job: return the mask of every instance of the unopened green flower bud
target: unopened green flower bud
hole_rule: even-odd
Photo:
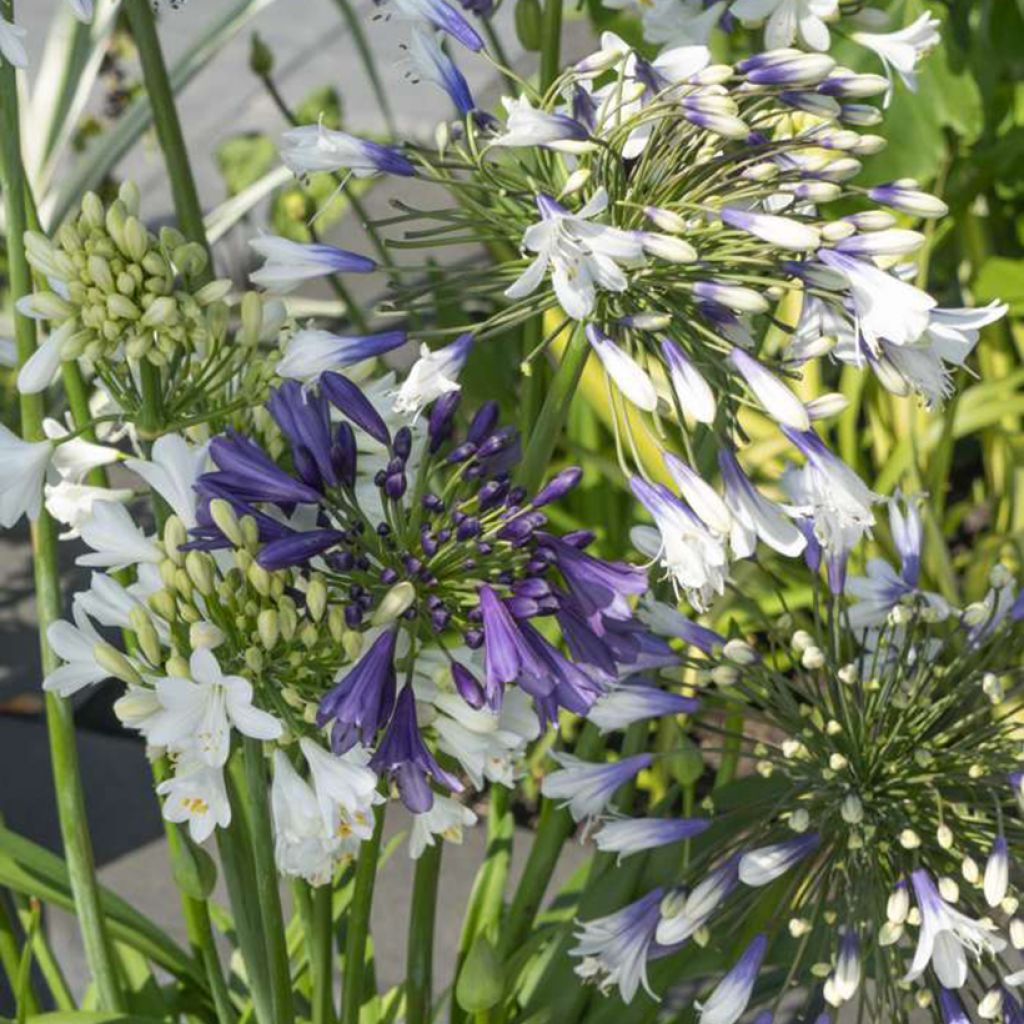
[[[81,201],[81,214],[87,226],[93,229],[98,229],[104,227],[105,217],[105,212],[103,204],[99,197],[93,192],[89,191],[84,194]]]
[[[128,660],[124,654],[109,644],[101,641],[95,644],[93,648],[93,657],[100,666],[114,677],[130,685],[141,685],[142,681],[138,673]]]
[[[858,824],[863,820],[864,814],[862,800],[855,794],[848,794],[844,799],[840,808],[840,812],[843,819],[847,824],[853,825]]]
[[[145,256],[149,248],[149,238],[148,233],[139,219],[133,216],[128,216],[125,222],[123,232],[124,251],[134,262],[139,263]]]
[[[243,542],[246,548],[253,551],[259,542],[259,535],[258,524],[253,516],[247,515],[240,518],[240,525]]]
[[[316,573],[311,580],[306,593],[306,606],[310,616],[314,622],[320,622],[325,612],[328,595],[326,583],[320,575]]]
[[[723,649],[723,653],[728,659],[741,665],[747,666],[757,662],[757,654],[749,643],[741,639],[731,639],[726,642]]]
[[[257,631],[262,645],[268,651],[272,651],[276,645],[280,636],[279,620],[277,611],[273,609],[265,609],[259,613],[257,620]]]
[[[341,643],[346,629],[343,610],[339,605],[334,605],[329,608],[327,615],[328,630],[333,640],[337,643]]]
[[[165,589],[161,589],[150,595],[147,599],[147,605],[154,613],[167,622],[173,622],[176,618],[176,603],[171,593]]]
[[[115,292],[107,297],[106,306],[108,314],[113,318],[134,321],[140,319],[141,312],[136,304],[127,297]]]
[[[205,596],[212,594],[215,586],[215,576],[213,562],[209,555],[203,552],[193,550],[186,553],[185,564],[186,570],[199,593]]]
[[[180,549],[188,540],[188,535],[185,526],[177,515],[172,515],[166,521],[163,532],[163,541],[166,554],[173,564],[180,565],[184,559]]]
[[[209,513],[217,527],[233,545],[240,548],[244,546],[244,539],[238,518],[230,502],[221,498],[215,498],[209,502]]]
[[[154,299],[146,310],[141,321],[144,326],[151,327],[158,327],[169,326],[176,320],[177,312],[177,306],[173,298],[166,296],[161,296]]]
[[[299,632],[299,641],[308,649],[312,649],[318,641],[319,637],[319,632],[316,626],[311,622],[306,622]]]
[[[264,669],[265,661],[262,651],[258,648],[254,646],[250,646],[246,650],[244,657],[245,662],[248,668],[254,673],[258,674]]]
[[[388,592],[377,607],[371,620],[371,624],[375,626],[385,625],[395,621],[413,604],[416,594],[414,586],[409,581],[401,581],[393,586]]]
[[[341,642],[347,658],[350,661],[354,661],[359,657],[362,647],[362,635],[356,631],[345,629],[341,638]]]
[[[177,590],[177,575],[178,567],[170,557],[162,561],[159,566],[159,573],[164,587],[172,591]]]
[[[193,583],[187,571],[183,568],[175,569],[173,580],[174,584],[174,588],[178,593],[180,597],[190,600],[193,592]]]
[[[273,73],[274,60],[272,51],[264,42],[259,34],[254,32],[251,38],[249,61],[250,70],[259,77],[266,77]]]
[[[254,561],[253,561],[246,574],[250,583],[260,596],[270,596],[270,575],[267,570]]]
[[[259,343],[263,328],[263,302],[261,297],[257,292],[249,291],[243,294],[240,305],[240,322],[239,341],[242,345],[253,347]]]
[[[118,197],[120,201],[129,215],[137,215],[140,205],[140,192],[137,185],[132,180],[125,180],[120,185],[118,191]]]
[[[282,597],[278,602],[279,626],[282,637],[287,641],[291,641],[295,634],[298,624],[297,612],[293,601],[287,597]]]
[[[131,628],[134,633],[140,649],[148,662],[155,666],[160,664],[162,659],[162,650],[156,630],[150,617],[143,605],[135,605],[129,613],[129,621]]]
[[[105,293],[112,293],[115,289],[115,280],[108,261],[101,256],[93,254],[88,257],[87,266],[89,275],[96,287]]]

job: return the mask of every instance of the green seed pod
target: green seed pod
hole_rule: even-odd
[[[542,12],[539,0],[517,0],[515,11],[515,24],[517,37],[524,48],[529,51],[538,51],[542,48],[543,38]]]

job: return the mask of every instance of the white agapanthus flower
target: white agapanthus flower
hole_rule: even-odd
[[[273,761],[273,777],[271,787],[271,808],[274,832],[275,861],[281,874],[293,877],[301,877],[314,886],[323,885],[331,879],[337,854],[337,839],[324,822],[318,802],[311,786],[299,775],[283,751],[275,750]]]
[[[96,504],[100,502],[122,503],[130,500],[135,493],[130,489],[101,487],[64,481],[54,484],[46,484],[44,488],[45,500],[45,508],[54,519],[68,528],[60,534],[60,540],[67,540],[79,537],[81,526],[92,518]]]
[[[924,12],[911,24],[899,30],[888,33],[877,33],[860,31],[852,33],[851,39],[874,52],[882,61],[891,84],[895,72],[909,89],[916,89],[917,78],[915,68],[920,57],[938,45],[941,40],[940,30],[941,22],[929,12]]]
[[[170,507],[188,530],[196,526],[196,504],[197,498],[194,485],[206,466],[208,447],[204,444],[194,445],[179,434],[164,434],[154,442],[149,460],[133,458],[126,460],[126,466],[145,481]]]
[[[766,50],[774,50],[788,47],[799,37],[800,42],[812,49],[822,51],[828,50],[831,40],[826,20],[836,14],[840,0],[736,0],[730,7],[730,13],[745,22],[764,23],[764,45]]]
[[[472,344],[472,335],[467,333],[448,346],[432,351],[425,345],[421,345],[420,358],[412,365],[395,398],[394,408],[399,414],[416,415],[426,406],[446,394],[460,390],[458,376],[464,366]]]
[[[229,754],[231,729],[235,728],[243,735],[262,740],[278,739],[283,732],[281,722],[252,704],[252,685],[241,676],[224,675],[214,654],[205,648],[193,652],[189,661],[190,678],[164,677],[156,680],[155,688],[162,710],[147,723],[146,738],[153,745],[193,751],[196,760],[210,767],[220,767],[226,763]]]
[[[25,68],[28,64],[28,55],[24,43],[24,39],[27,34],[26,30],[12,22],[0,16],[0,54],[8,63],[17,68]]]
[[[108,678],[109,672],[98,663],[95,654],[96,645],[102,642],[101,637],[79,604],[73,608],[74,624],[63,620],[52,622],[47,629],[47,639],[53,651],[64,663],[45,677],[43,681],[43,689],[63,697],[69,697],[84,688]]]
[[[471,810],[452,798],[435,793],[431,809],[425,813],[413,815],[413,822],[409,839],[409,854],[412,859],[418,859],[427,847],[435,846],[437,835],[450,843],[462,843],[463,829],[473,826],[477,820],[476,814]]]
[[[373,825],[372,806],[375,801],[377,777],[374,771],[368,767],[369,754],[357,745],[341,756],[329,752],[307,737],[302,737],[298,743],[310,770],[312,784],[324,826],[328,833],[344,840],[362,841],[370,837]]]
[[[549,197],[541,195],[536,198],[542,220],[527,229],[523,238],[523,247],[538,256],[505,292],[506,297],[515,300],[524,298],[537,290],[550,268],[554,290],[565,313],[574,319],[583,320],[593,311],[597,288],[618,292],[626,290],[629,281],[621,265],[637,264],[644,259],[643,241],[637,234],[593,221],[608,207],[608,193],[602,188],[597,191],[575,215]]]
[[[120,569],[144,563],[158,565],[164,558],[163,548],[155,540],[147,538],[124,505],[116,502],[101,500],[92,505],[91,514],[81,521],[79,531],[83,540],[92,551],[76,558],[76,564],[96,568]]]
[[[165,798],[163,805],[163,816],[170,822],[188,825],[190,836],[195,843],[202,843],[210,836],[216,827],[227,827],[231,821],[231,810],[221,766],[215,767],[194,756],[186,756],[179,761],[174,775],[157,786],[157,793]]]

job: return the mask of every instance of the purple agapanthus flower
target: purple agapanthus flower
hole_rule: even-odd
[[[407,685],[399,694],[393,717],[370,763],[379,773],[391,776],[396,781],[403,804],[413,813],[425,813],[433,806],[434,795],[427,779],[431,778],[450,791],[459,792],[464,787],[455,776],[441,768],[424,743],[417,722],[414,692]]]

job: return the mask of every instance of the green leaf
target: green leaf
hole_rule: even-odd
[[[277,159],[277,147],[267,136],[255,132],[230,138],[217,149],[216,156],[217,164],[230,196],[236,195],[255,183],[270,170]]]
[[[27,896],[32,896],[73,913],[74,907],[66,865],[61,858],[35,843],[0,826],[0,884]],[[100,887],[100,902],[111,936],[137,950],[182,981],[197,987],[204,993],[207,989],[205,975],[199,966],[161,929],[148,918],[108,889]]]
[[[495,947],[484,933],[476,937],[460,973],[456,988],[456,998],[461,1008],[470,1013],[483,1012],[497,1005],[502,999],[505,988],[505,975],[501,959]]]
[[[1011,315],[1019,315],[1024,313],[1024,260],[999,257],[991,257],[982,265],[972,286],[976,303],[980,305],[995,300],[1001,300],[1009,303]]]

